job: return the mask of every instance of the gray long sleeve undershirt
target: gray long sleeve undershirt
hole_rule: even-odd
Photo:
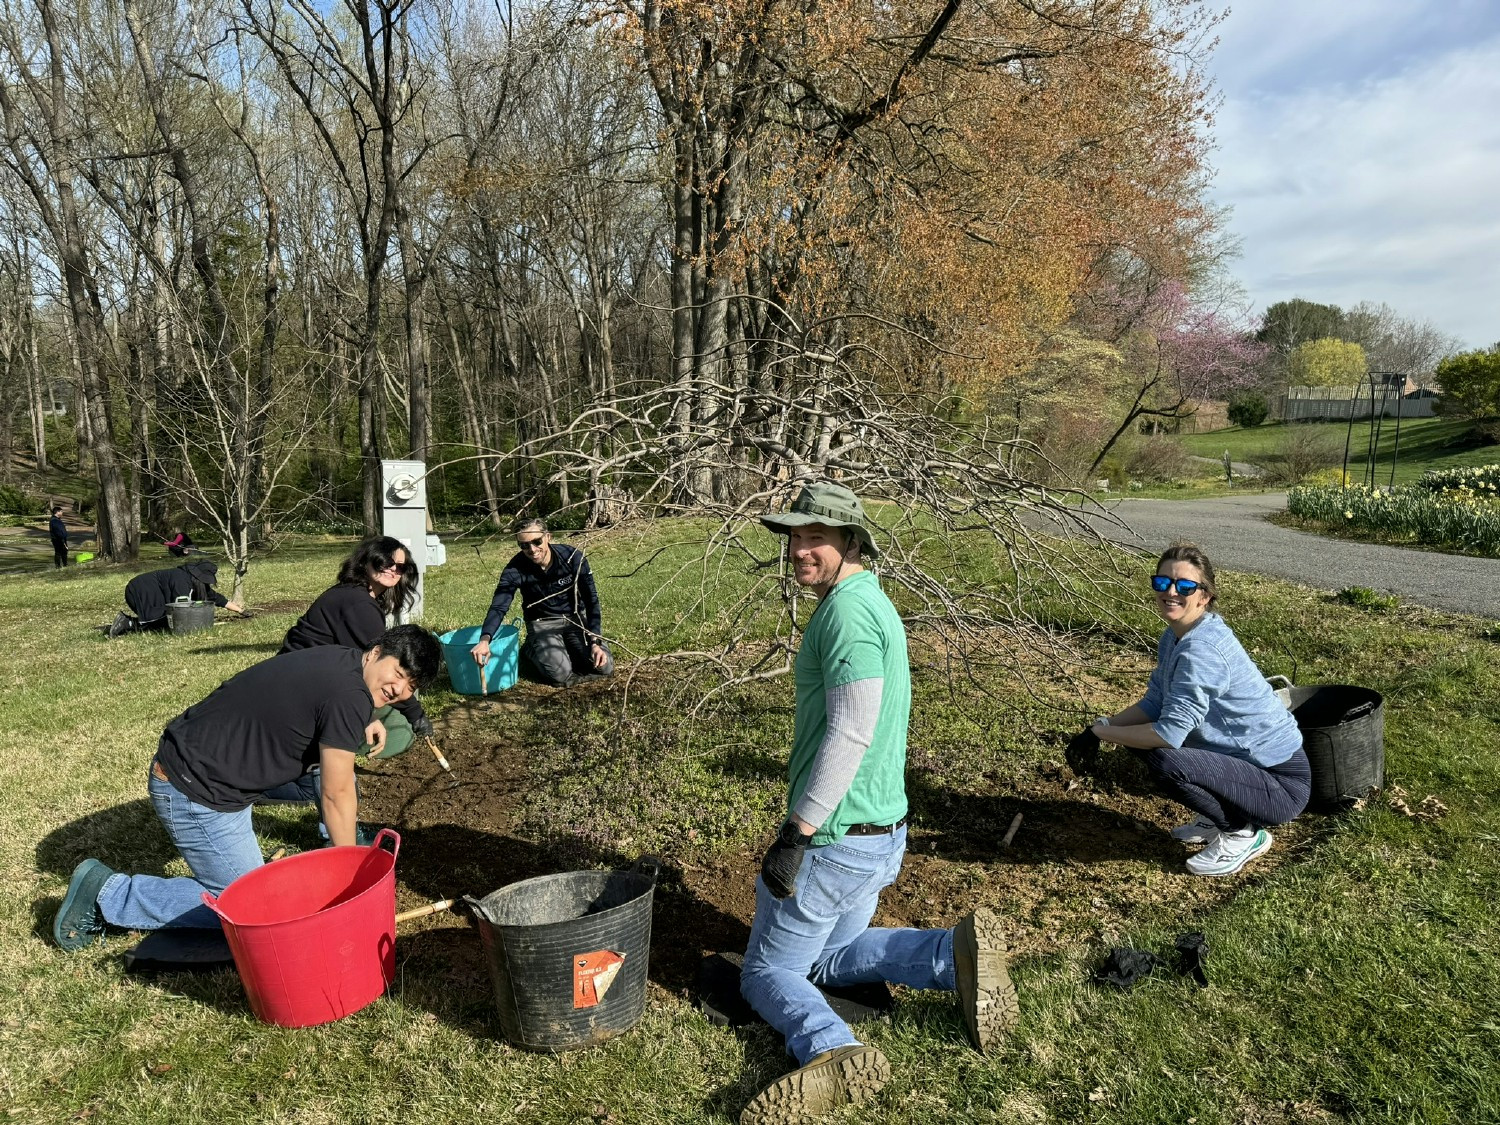
[[[807,786],[793,810],[793,815],[816,829],[830,816],[847,792],[872,741],[878,719],[883,691],[883,678],[873,677],[833,687],[826,692],[826,730],[814,760]]]

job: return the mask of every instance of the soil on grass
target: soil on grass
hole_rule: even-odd
[[[1197,929],[1205,911],[1295,855],[1314,831],[1307,819],[1276,831],[1276,846],[1243,874],[1226,879],[1195,878],[1183,868],[1189,849],[1168,837],[1169,828],[1186,819],[1185,810],[1151,791],[1135,763],[1116,759],[1117,775],[1079,780],[1063,763],[1059,744],[1054,757],[1017,776],[997,777],[989,794],[957,794],[925,781],[920,765],[908,772],[912,822],[903,874],[883,895],[874,924],[888,926],[950,926],[976,905],[992,905],[1009,921],[1012,950],[1022,956],[1084,945],[1099,950],[1118,943],[1139,915],[1180,920],[1181,931]],[[628,866],[639,857],[569,839],[534,840],[519,831],[528,777],[527,749],[510,732],[522,710],[555,695],[552,689],[523,684],[495,699],[460,703],[437,720],[437,740],[454,771],[447,775],[421,740],[403,757],[362,767],[361,818],[397,827],[403,838],[397,869],[401,910],[440,898],[486,894],[516,880],[563,871]],[[754,907],[760,848],[709,855],[685,839],[682,849],[666,853],[655,899],[650,977],[679,996],[689,993],[705,953],[744,950]],[[403,936],[420,927],[426,941],[408,944],[407,970],[421,969],[448,984],[489,990],[479,944],[460,932],[465,923],[449,914],[404,925]],[[1000,844],[1016,813],[1023,818],[1010,848]]]

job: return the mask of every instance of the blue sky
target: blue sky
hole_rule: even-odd
[[[1231,268],[1249,295],[1255,316],[1272,302],[1296,296],[1348,307],[1362,300],[1388,303],[1403,315],[1428,321],[1473,348],[1500,341],[1500,10],[1498,0],[1242,0],[1219,26],[1219,42],[1206,67],[1223,99],[1214,130],[1215,201],[1232,208],[1231,229],[1242,241],[1242,256]]]

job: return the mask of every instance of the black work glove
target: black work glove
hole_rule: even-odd
[[[812,837],[811,833],[804,836],[793,822],[789,821],[782,825],[776,840],[767,851],[762,861],[761,874],[767,887],[774,897],[781,899],[791,896],[794,892],[795,880]]]
[[[410,723],[411,728],[416,736],[429,737],[433,735],[434,731],[434,727],[430,719],[424,714]]]
[[[1179,936],[1175,941],[1175,947],[1179,955],[1179,973],[1192,976],[1200,988],[1208,987],[1205,965],[1208,948],[1204,933],[1199,932],[1191,932]]]
[[[1100,740],[1089,728],[1071,738],[1065,749],[1065,757],[1068,764],[1075,773],[1082,776],[1090,772],[1096,767],[1100,754]]]

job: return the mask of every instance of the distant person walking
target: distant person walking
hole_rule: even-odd
[[[54,568],[66,568],[68,561],[68,534],[66,525],[61,517],[62,507],[55,504],[51,509],[50,517],[48,526],[49,536],[54,553]]]

